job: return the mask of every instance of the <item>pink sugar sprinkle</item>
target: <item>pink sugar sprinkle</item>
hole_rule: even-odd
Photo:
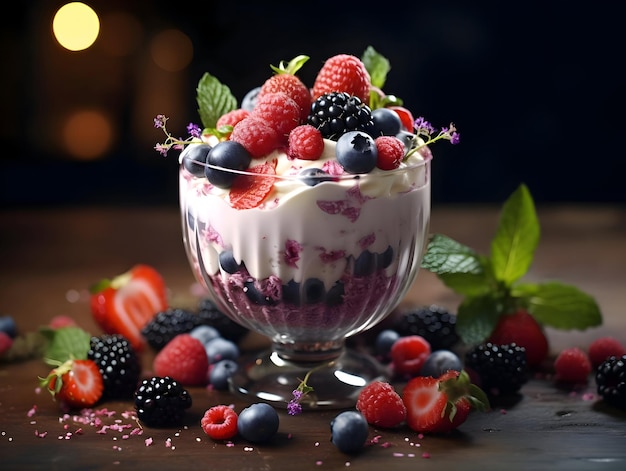
[[[423,439],[424,437],[425,436],[421,433],[418,434],[418,439]]]
[[[233,442],[231,441],[230,441],[226,443],[226,446],[229,447],[233,447],[235,446]]]
[[[324,463],[323,462],[322,460],[318,460],[314,463],[318,466],[320,466]]]
[[[131,436],[127,434],[124,435],[123,434],[121,438],[124,440],[126,440]]]
[[[391,455],[394,457],[403,457],[405,453],[395,452]]]
[[[35,414],[37,410],[37,406],[36,405],[32,405],[34,406],[27,412],[27,417],[33,417]]]
[[[167,438],[165,442],[166,449],[167,448],[171,448],[172,446],[171,439],[169,438]]]
[[[130,435],[140,435],[144,432],[143,431],[141,428],[137,427],[130,432]]]
[[[596,395],[593,393],[590,392],[583,394],[582,399],[585,401],[592,401],[596,399]]]
[[[148,439],[147,437],[144,441],[146,447],[151,446],[153,444],[153,440],[150,436]]]
[[[507,414],[507,410],[505,409],[500,409],[500,414],[505,415]]]
[[[385,442],[380,445],[384,448],[389,448],[393,446],[390,442]]]
[[[104,425],[104,426],[95,432],[98,434],[106,434],[108,429],[111,427],[107,425]]]
[[[47,436],[48,432],[47,431],[41,432],[37,432],[39,431],[35,430],[35,436],[39,437],[40,438],[45,438]]]
[[[427,452],[423,452],[425,453],[422,453],[422,458],[427,459],[428,459],[432,456]]]
[[[79,427],[79,428],[75,430],[74,434],[82,435],[83,433],[83,429]]]

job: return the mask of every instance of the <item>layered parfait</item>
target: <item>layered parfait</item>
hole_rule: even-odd
[[[385,94],[381,89],[389,66],[385,59],[369,47],[362,58],[343,54],[328,58],[319,72],[311,90],[295,74],[308,58],[304,55],[274,68],[274,74],[246,96],[240,105],[217,79],[206,73],[198,86],[198,101],[204,128],[189,125],[191,137],[184,141],[173,138],[166,129],[166,116],[158,116],[154,123],[165,131],[168,140],[156,147],[164,154],[172,147],[184,149],[180,155],[180,200],[185,247],[194,272],[224,312],[243,325],[270,337],[277,344],[316,349],[340,345],[344,338],[378,323],[397,303],[415,279],[426,241],[430,216],[430,152],[427,144],[444,138],[456,144],[458,135],[453,125],[438,131],[422,118],[415,119],[396,97]]]

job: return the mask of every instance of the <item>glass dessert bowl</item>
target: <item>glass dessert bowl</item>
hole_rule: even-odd
[[[243,362],[231,379],[232,391],[285,407],[308,372],[307,384],[314,389],[300,403],[305,408],[325,407],[336,408],[353,406],[362,387],[373,380],[386,378],[386,372],[372,357],[347,349],[345,339],[376,325],[401,301],[417,275],[427,240],[430,217],[430,159],[418,155],[397,169],[359,174],[332,175],[305,170],[311,162],[301,161],[297,169],[278,169],[270,175],[253,171],[228,169],[195,160],[189,156],[190,145],[181,155],[179,175],[183,239],[189,261],[196,278],[208,291],[215,304],[233,320],[271,339],[271,348]],[[247,188],[264,188],[267,195],[260,204],[248,209],[233,208],[231,191],[212,184],[204,175],[215,172]],[[286,165],[294,166],[293,161],[285,159]]]

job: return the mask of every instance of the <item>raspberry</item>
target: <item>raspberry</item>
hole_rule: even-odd
[[[361,60],[357,57],[345,54],[339,54],[328,59],[319,71],[313,86],[313,99],[316,99],[326,93],[335,92],[345,92],[351,95],[356,96],[365,102],[369,102],[370,84],[371,86],[370,76]]]
[[[558,382],[571,383],[586,383],[589,375],[592,370],[591,362],[588,356],[584,351],[577,347],[570,347],[561,351],[555,360],[554,367],[556,376],[555,378]]]
[[[375,139],[375,143],[378,150],[377,168],[384,170],[392,170],[399,167],[405,154],[404,149],[404,143],[394,136],[380,136]]]
[[[211,438],[215,440],[227,440],[233,438],[237,433],[237,423],[238,417],[236,413],[231,407],[224,405],[217,405],[207,410],[201,420],[201,426],[204,432]]]
[[[393,345],[391,349],[391,358],[395,373],[399,375],[403,375],[414,376],[418,375],[424,363],[432,351],[430,345],[423,337],[416,335],[409,335],[398,339]]]
[[[321,132],[311,125],[300,125],[295,128],[289,133],[287,154],[291,158],[297,158],[307,160],[316,160],[321,156],[324,149],[324,141]]]
[[[295,101],[301,109],[300,120],[304,121],[308,115],[311,105],[311,95],[309,90],[306,86],[297,76],[287,73],[279,73],[269,78],[262,86],[257,98],[258,99],[262,98],[265,94],[282,92]]]
[[[606,337],[602,337],[595,340],[591,343],[588,349],[588,354],[591,362],[594,367],[598,366],[611,356],[620,357],[626,354],[626,349],[621,342],[613,337],[607,336]]]
[[[183,385],[204,385],[207,381],[207,373],[209,366],[208,358],[203,344],[197,339],[186,333],[178,335],[171,340],[156,356],[153,363],[153,368],[156,375],[162,377],[169,376]]]
[[[250,115],[250,111],[243,109],[235,109],[223,115],[218,119],[216,124],[216,128],[219,129],[224,126],[231,126],[233,127],[242,120]]]
[[[283,93],[268,93],[259,97],[251,115],[266,122],[277,132],[281,139],[286,139],[291,130],[300,124],[300,119],[301,109],[296,102],[287,95]]]
[[[281,140],[279,135],[274,128],[264,121],[251,116],[237,123],[233,130],[229,140],[237,142],[245,148],[253,158],[259,158],[267,155],[276,149],[281,146]]]
[[[392,428],[401,424],[406,419],[406,408],[401,398],[390,383],[379,381],[374,381],[362,389],[357,400],[356,407],[365,418],[370,425],[386,428]]]

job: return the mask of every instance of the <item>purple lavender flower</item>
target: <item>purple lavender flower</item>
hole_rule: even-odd
[[[201,136],[201,130],[199,126],[194,123],[189,123],[187,127],[187,131],[189,135],[196,138],[200,138]]]

